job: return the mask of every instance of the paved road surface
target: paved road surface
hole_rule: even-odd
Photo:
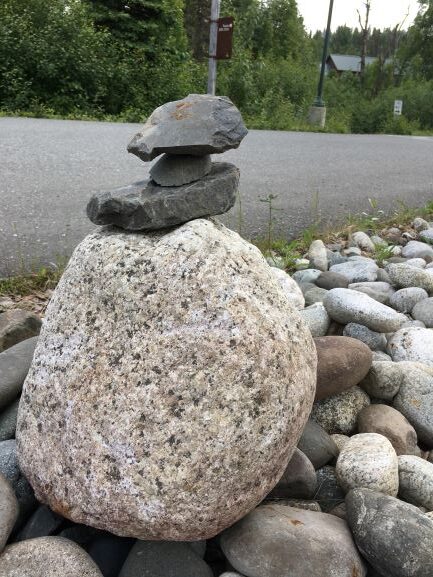
[[[241,169],[242,233],[249,238],[263,236],[267,225],[267,205],[259,200],[270,194],[278,195],[275,231],[277,236],[291,237],[315,220],[319,213],[324,222],[342,220],[351,212],[361,212],[369,208],[368,197],[377,198],[382,209],[391,210],[399,198],[409,204],[420,205],[433,198],[433,138],[385,136],[339,135],[258,131],[251,131],[239,149],[225,154],[223,159],[235,162]],[[0,118],[0,277],[51,262],[69,255],[78,242],[93,228],[85,216],[85,206],[90,194],[142,179],[147,175],[148,166],[126,152],[126,144],[139,125],[32,119]],[[240,211],[238,205],[222,219],[233,228],[238,228]]]

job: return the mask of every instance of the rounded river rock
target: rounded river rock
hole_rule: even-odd
[[[195,220],[167,233],[136,234],[104,229],[88,236],[77,248],[50,302],[30,372],[26,380],[18,417],[17,438],[21,469],[36,491],[37,498],[67,518],[121,535],[150,540],[198,540],[212,537],[253,509],[281,478],[310,413],[315,391],[316,357],[314,343],[298,312],[293,308],[259,250],[222,225],[209,220]]]

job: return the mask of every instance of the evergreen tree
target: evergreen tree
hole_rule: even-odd
[[[209,23],[211,8],[211,0],[185,0],[184,21],[186,33],[188,37],[189,46],[193,56],[197,60],[202,60],[208,57],[209,49],[209,37],[210,23]]]

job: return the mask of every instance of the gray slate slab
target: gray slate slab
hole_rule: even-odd
[[[171,155],[165,154],[154,164],[150,170],[150,175],[153,180],[161,186],[181,186],[199,180],[208,174],[212,168],[211,155],[201,156]]]
[[[248,132],[245,126],[239,111],[228,97],[192,94],[181,100],[164,104],[153,112],[139,133],[134,136],[128,146],[128,152],[133,153],[144,161],[149,161],[164,153],[202,156],[208,154],[221,153],[237,147]]]
[[[203,217],[226,213],[235,204],[239,178],[239,171],[234,165],[227,163],[214,163],[211,172],[204,178],[196,182],[178,187],[161,187],[150,181],[143,181],[109,192],[94,195],[90,200],[87,206],[87,215],[92,222],[99,225],[111,224],[130,231],[149,230],[156,230],[170,227]]]

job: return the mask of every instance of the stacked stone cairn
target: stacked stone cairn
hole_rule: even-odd
[[[238,175],[234,168],[209,167],[207,154],[237,145],[245,132],[238,112],[228,100],[194,96],[158,109],[129,148],[147,161],[160,151],[166,154],[152,169],[153,181],[92,198],[88,210],[94,221],[109,224],[87,237],[78,247],[49,304],[41,330],[40,319],[0,297],[0,577],[433,577],[433,224],[417,217],[410,227],[392,227],[372,236],[358,230],[346,240],[328,244],[315,240],[291,277],[275,254],[268,264],[258,250],[208,216],[233,202]]]

